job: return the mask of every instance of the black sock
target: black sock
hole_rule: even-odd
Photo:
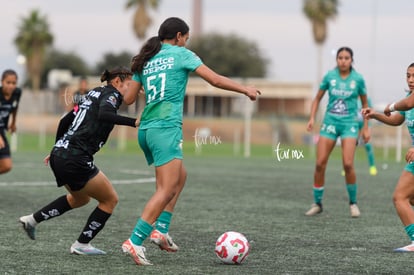
[[[106,222],[112,214],[107,213],[96,207],[89,217],[87,222],[78,239],[79,244],[80,243],[89,243],[103,228]]]
[[[65,195],[58,198],[38,211],[33,214],[35,221],[39,223],[45,220],[46,220],[59,216],[72,209],[67,200],[67,199],[66,195]]]

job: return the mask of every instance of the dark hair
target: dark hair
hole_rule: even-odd
[[[170,17],[163,22],[160,26],[158,31],[158,35],[151,38],[143,45],[139,53],[132,58],[131,72],[142,72],[145,63],[151,59],[155,55],[160,51],[161,47],[161,41],[168,39],[172,39],[176,37],[177,33],[181,33],[183,36],[189,32],[189,26],[182,19],[175,17]]]
[[[5,70],[2,74],[1,81],[3,81],[7,76],[12,75],[16,76],[16,78],[18,77],[16,72],[15,71],[11,69],[9,69]]]
[[[339,48],[336,53],[336,58],[338,58],[340,52],[345,51],[349,53],[351,57],[352,62],[353,60],[353,50],[350,48],[345,46],[340,48]],[[353,68],[351,64],[350,69],[351,71]]]
[[[412,63],[407,67],[409,68],[414,67],[414,63]]]
[[[109,71],[106,68],[105,70],[102,74],[100,79],[101,81],[102,82],[107,81],[108,85],[110,83],[112,79],[116,78],[118,76],[120,77],[121,81],[124,81],[127,77],[132,75],[132,73],[127,67],[121,66],[119,66]]]

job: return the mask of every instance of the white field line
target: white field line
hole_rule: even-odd
[[[54,181],[40,181],[36,182],[30,181],[18,181],[14,182],[0,182],[0,187],[4,187],[17,186],[21,187],[34,186],[43,186],[54,185],[57,183]],[[112,184],[117,185],[126,185],[131,184],[146,183],[150,183],[155,182],[155,177],[152,177],[148,178],[135,179],[123,180],[110,180]]]

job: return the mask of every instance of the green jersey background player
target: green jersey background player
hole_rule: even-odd
[[[353,51],[347,47],[342,47],[337,51],[336,60],[337,64],[336,68],[328,72],[324,77],[320,85],[318,93],[312,103],[310,118],[307,127],[307,131],[312,131],[317,110],[321,100],[327,90],[329,98],[325,115],[321,126],[319,138],[317,146],[317,152],[313,187],[314,203],[306,213],[307,216],[312,216],[322,212],[322,200],[324,191],[326,166],[330,155],[336,143],[338,136],[341,140],[343,167],[345,174],[345,181],[349,199],[351,217],[360,217],[360,211],[357,205],[357,185],[354,167],[354,158],[356,146],[356,142],[359,134],[358,119],[358,101],[361,99],[363,107],[367,107],[367,99],[365,82],[362,76],[352,67],[353,57]],[[366,121],[362,130],[362,135],[366,143],[369,139],[369,130]]]
[[[377,175],[377,170],[375,162],[375,157],[373,147],[371,143],[369,142],[364,142],[364,148],[366,152],[368,160],[369,167],[369,171],[370,175],[374,176]],[[364,125],[364,119],[360,111],[358,113],[358,121],[359,131],[361,131]],[[372,102],[370,98],[368,96],[368,106],[369,108],[373,108]],[[358,110],[362,110],[362,105],[361,101],[358,101]],[[369,121],[368,124],[369,126]]]

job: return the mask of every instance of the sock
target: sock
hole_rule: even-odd
[[[324,188],[323,186],[319,186],[319,187],[315,185],[313,187],[314,202],[319,205],[321,205],[322,197],[323,199]]]
[[[411,224],[407,226],[406,225],[405,230],[406,232],[411,241],[414,243],[414,224]]]
[[[375,161],[374,157],[373,148],[371,144],[366,142],[365,147],[367,153],[369,165],[370,167],[375,166]]]
[[[96,207],[89,217],[87,222],[82,232],[78,238],[78,242],[81,243],[89,243],[103,228],[107,220],[110,218],[111,214],[106,212],[105,212],[97,207]]]
[[[352,184],[347,183],[346,186],[348,192],[350,204],[356,204],[357,200],[356,201],[357,193],[357,185],[356,183]]]
[[[33,217],[36,222],[39,223],[46,220],[59,216],[72,209],[67,200],[67,199],[66,195],[65,195],[56,199],[56,200],[45,206],[41,209],[33,214]]]
[[[131,235],[130,239],[133,244],[138,245],[142,245],[143,241],[150,235],[153,229],[152,225],[151,225],[145,221],[140,218],[139,218],[135,227]]]
[[[156,229],[162,233],[168,233],[172,217],[172,213],[171,212],[163,211],[160,215],[156,221],[155,226]]]

